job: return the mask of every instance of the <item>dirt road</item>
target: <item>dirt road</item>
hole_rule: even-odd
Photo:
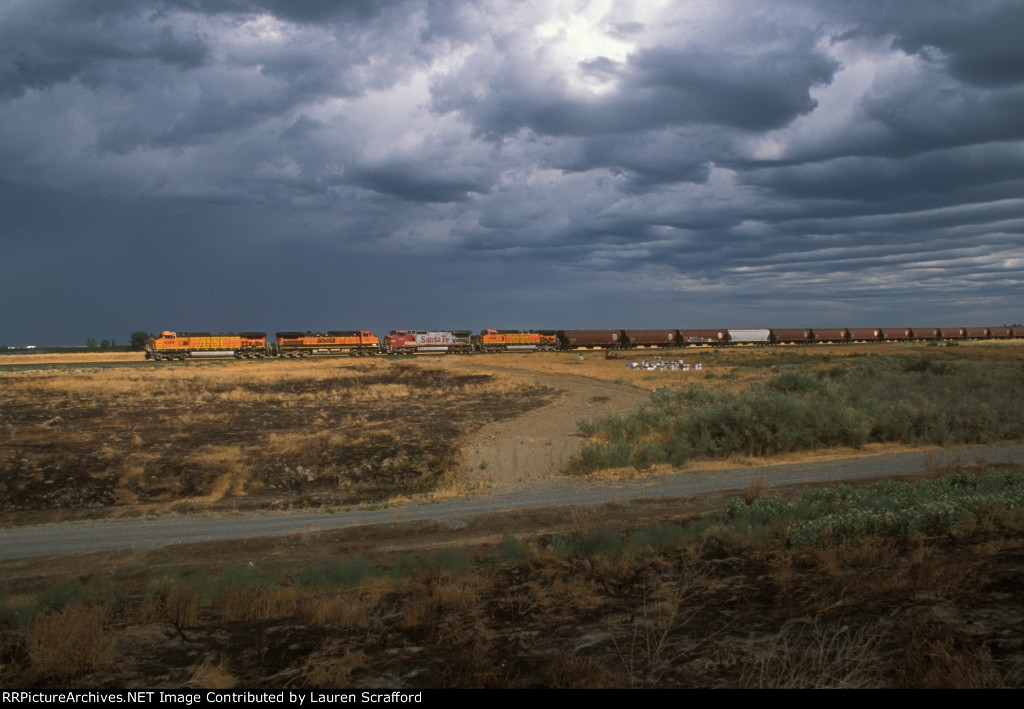
[[[559,392],[558,398],[542,408],[527,412],[517,418],[489,424],[472,436],[464,446],[466,457],[462,472],[465,479],[472,483],[500,485],[550,478],[559,474],[574,455],[578,453],[582,442],[577,425],[577,420],[598,418],[636,406],[648,400],[650,392],[628,385],[571,375],[522,372],[518,375]],[[464,364],[466,368],[480,365]]]
[[[576,508],[614,503],[625,505],[639,501],[670,500],[742,490],[758,477],[775,487],[919,474],[926,467],[940,468],[957,462],[970,463],[975,461],[1024,463],[1024,444],[997,446],[963,446],[936,451],[920,451],[782,465],[712,470],[692,470],[674,474],[612,482],[599,482],[577,479],[554,479],[518,483],[493,492],[435,502],[406,504],[378,510],[349,509],[331,513],[319,512],[260,513],[225,517],[180,516],[58,523],[0,530],[0,560],[124,549],[154,548],[167,545],[309,533],[386,524],[392,537],[400,526],[415,522],[431,522],[451,530],[463,529],[471,519],[517,510],[560,508],[566,512]],[[499,514],[489,526],[498,534],[510,532]]]

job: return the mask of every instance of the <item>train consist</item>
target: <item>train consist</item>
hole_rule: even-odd
[[[608,349],[665,348],[702,346],[809,344],[836,344],[861,342],[949,341],[1024,338],[1024,327],[904,328],[738,329],[590,330],[543,330],[531,331],[486,329],[475,335],[469,330],[434,331],[418,330],[392,330],[382,341],[369,330],[314,332],[278,332],[273,342],[262,332],[219,334],[164,331],[149,341],[145,356],[156,361],[208,357],[234,357],[240,359],[279,357],[287,358],[332,355],[406,355],[420,353],[482,353]]]

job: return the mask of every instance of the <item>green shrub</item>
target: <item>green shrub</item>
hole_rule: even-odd
[[[667,523],[649,526],[633,530],[629,535],[628,540],[629,545],[635,548],[642,549],[650,548],[662,550],[678,547],[684,537],[684,529],[677,524]]]
[[[358,556],[340,559],[328,559],[312,563],[302,568],[296,576],[296,583],[302,586],[332,586],[349,588],[357,586],[369,579],[379,575],[377,568],[366,558]]]
[[[602,527],[585,533],[580,539],[578,547],[580,551],[592,556],[612,556],[617,554],[621,551],[623,543],[618,532],[610,527]]]
[[[810,491],[793,501],[763,495],[749,504],[740,498],[731,499],[725,506],[722,520],[740,534],[758,537],[774,536],[780,541],[799,547],[831,541],[844,542],[871,536],[910,538],[919,534],[934,535],[947,534],[965,516],[999,518],[1001,513],[1024,509],[1024,476],[1002,471],[989,471],[979,475],[959,473],[920,483],[882,482],[859,488],[843,485],[833,488]]]
[[[851,361],[823,372],[786,369],[739,394],[714,392],[696,384],[682,389],[662,388],[653,393],[647,404],[600,421],[580,421],[580,431],[589,438],[568,468],[576,474],[631,465],[641,471],[661,462],[680,466],[694,458],[723,458],[735,455],[762,456],[839,446],[860,447],[873,442],[947,445],[1018,439],[1024,437],[1024,417],[1020,416],[1019,392],[1024,389],[1024,370],[1011,363],[955,363],[933,355],[916,357],[874,356]]]
[[[466,550],[454,547],[447,547],[436,552],[423,560],[423,567],[427,570],[436,573],[458,574],[468,571],[472,568],[472,562]]]

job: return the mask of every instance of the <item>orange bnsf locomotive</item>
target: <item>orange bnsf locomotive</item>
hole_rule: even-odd
[[[380,350],[380,340],[369,330],[355,330],[351,331],[330,331],[326,333],[300,332],[276,332],[276,353],[282,357],[307,357],[313,355],[325,355],[350,354],[354,356],[379,354]]]
[[[554,351],[560,348],[555,331],[531,331],[486,329],[472,338],[473,349],[478,352],[490,353],[514,351]]]
[[[262,358],[269,355],[265,333],[253,332],[222,334],[215,335],[204,332],[185,332],[163,331],[159,337],[151,339],[146,350],[146,357],[156,361],[167,360],[181,360],[198,357],[218,357],[233,356],[237,358]]]

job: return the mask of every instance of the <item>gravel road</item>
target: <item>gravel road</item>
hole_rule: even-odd
[[[627,503],[632,500],[688,497],[743,489],[754,479],[762,476],[769,485],[776,486],[911,475],[920,472],[926,464],[941,465],[951,462],[1024,462],[1024,445],[962,446],[936,450],[724,470],[692,470],[681,473],[615,482],[597,482],[574,479],[537,480],[475,495],[430,503],[410,503],[379,510],[352,509],[330,513],[297,512],[252,514],[232,516],[178,516],[57,523],[0,530],[0,560],[126,549],[152,548],[173,544],[277,536],[365,525],[395,524],[428,520],[454,523],[479,515],[517,509]]]

